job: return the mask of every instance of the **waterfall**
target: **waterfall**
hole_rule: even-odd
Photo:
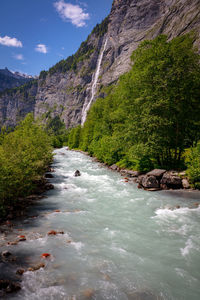
[[[100,69],[104,53],[107,45],[108,39],[107,37],[105,41],[105,42],[101,50],[101,52],[97,62],[97,67],[95,73],[94,73],[92,81],[91,96],[88,102],[86,98],[86,100],[83,107],[82,114],[82,118],[81,125],[83,126],[86,120],[88,110],[89,110],[95,95],[96,91],[97,82],[99,77]]]

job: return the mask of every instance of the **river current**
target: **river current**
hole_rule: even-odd
[[[199,229],[200,217],[200,208],[194,204],[200,200],[195,197],[185,198],[183,193],[172,195],[168,192],[150,192],[138,189],[136,184],[126,182],[120,175],[101,166],[82,153],[67,150],[63,148],[55,151],[54,166],[55,170],[54,177],[51,181],[56,188],[49,192],[46,198],[30,209],[30,214],[38,216],[34,219],[25,219],[22,228],[27,240],[19,244],[13,249],[16,255],[20,253],[32,263],[45,262],[46,267],[34,272],[25,272],[22,277],[22,290],[10,299],[43,300],[80,300],[84,299],[107,300],[129,300],[151,300],[155,299],[178,300],[200,300],[200,233]],[[62,231],[65,233],[51,236],[47,234],[51,230]],[[50,258],[44,259],[40,258],[42,253],[50,253]],[[74,177],[74,172],[78,169],[81,173],[81,177]]]

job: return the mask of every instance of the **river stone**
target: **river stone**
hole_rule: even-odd
[[[164,174],[161,180],[161,187],[166,186],[170,189],[170,188],[173,189],[178,189],[182,188],[182,180],[177,174],[177,172],[170,171],[165,173]]]
[[[189,181],[185,178],[183,179],[182,180],[182,184],[184,189],[189,189],[190,187]]]
[[[2,256],[7,258],[8,257],[12,255],[9,251],[3,251],[1,254]]]
[[[120,168],[116,165],[114,164],[110,166],[110,169],[114,171],[118,171],[119,169]]]
[[[142,185],[143,177],[144,179],[145,175],[142,175],[138,176],[138,177],[136,181],[136,183],[139,183],[137,184]]]
[[[76,170],[74,174],[75,177],[77,177],[81,176],[81,174],[79,170]]]
[[[151,188],[149,189],[155,188],[153,189],[158,188],[159,188],[159,182],[156,178],[155,176],[149,176],[145,175],[142,180],[142,185],[143,187],[148,189]]]
[[[161,178],[166,171],[167,170],[161,169],[155,169],[151,171],[146,174],[148,176],[155,176],[157,178]]]
[[[50,173],[46,173],[45,176],[45,178],[53,178],[54,176]]]

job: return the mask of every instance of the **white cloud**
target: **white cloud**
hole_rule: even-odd
[[[45,44],[38,44],[35,49],[36,51],[41,53],[46,54],[48,52],[47,48]]]
[[[22,54],[17,54],[13,56],[15,57],[14,58],[18,60],[24,60],[24,58]]]
[[[19,48],[23,47],[22,42],[16,39],[17,38],[12,38],[8,36],[2,37],[0,35],[0,44],[5,46],[12,47],[21,47]]]
[[[74,5],[69,3],[65,3],[64,0],[62,0],[55,2],[54,5],[57,11],[62,18],[64,20],[69,21],[74,25],[78,27],[82,27],[86,25],[86,22],[84,22],[90,18],[89,14],[84,12],[84,10],[78,5]]]

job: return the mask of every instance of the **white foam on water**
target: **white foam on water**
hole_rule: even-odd
[[[111,249],[115,252],[117,252],[124,255],[125,254],[127,254],[127,251],[124,249],[120,247],[112,246]]]
[[[181,208],[170,209],[166,208],[162,209],[161,208],[156,210],[155,213],[157,214],[153,218],[157,217],[165,220],[169,218],[173,218],[174,219],[180,217],[181,215],[185,215],[190,214],[194,212],[200,213],[200,207],[196,208],[192,208],[184,207]]]
[[[27,300],[51,300],[49,299],[56,300],[66,300],[68,299],[67,294],[63,287],[58,285],[54,285],[52,281],[47,277],[47,273],[44,269],[40,269],[40,270],[33,272],[25,272],[23,275],[22,288],[22,292],[20,293],[24,296],[20,297]]]
[[[71,245],[78,251],[80,251],[84,246],[85,245],[81,242],[71,242],[70,245]]]
[[[182,256],[184,256],[184,257],[190,254],[190,253],[192,249],[196,249],[197,251],[197,249],[194,244],[191,238],[189,238],[186,242],[185,247],[180,249]]]

